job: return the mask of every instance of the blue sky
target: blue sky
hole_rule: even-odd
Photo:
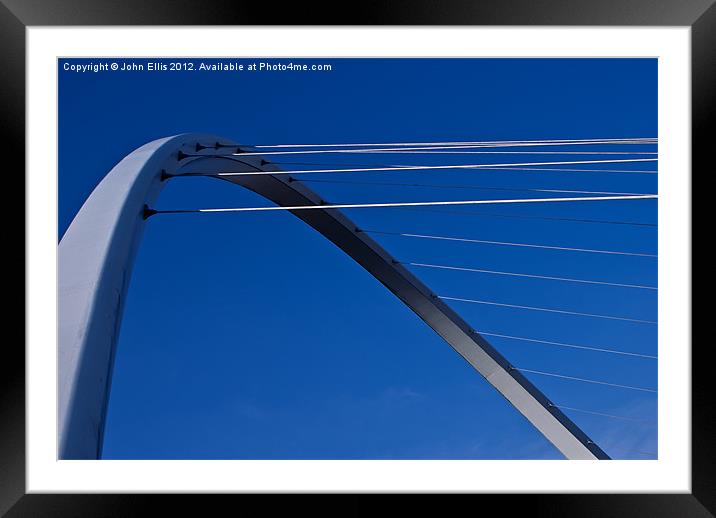
[[[374,279],[322,237],[288,213],[156,215],[149,220],[131,282],[119,342],[102,457],[118,459],[460,459],[562,458],[560,454],[456,353]],[[657,137],[657,60],[646,59],[323,59],[290,61],[332,64],[331,72],[130,72],[73,73],[59,66],[59,232],[60,237],[92,189],[122,157],[149,140],[184,132],[208,132],[248,144],[398,142]],[[657,227],[533,219],[548,217],[657,223],[655,200],[423,209],[354,209],[345,212],[364,229],[572,247],[657,253]],[[534,192],[375,185],[379,182],[656,193],[657,174],[460,171],[340,174],[338,180],[372,184],[308,182],[332,203],[530,197]],[[373,236],[399,260],[656,286],[657,259],[426,240],[390,235]],[[656,320],[656,291],[410,267],[439,295]],[[569,410],[564,411],[614,458],[649,459],[656,450],[656,394],[530,374],[529,378],[557,404],[645,421],[629,421]],[[657,326],[455,302],[449,304],[480,331],[657,355]],[[639,387],[657,388],[657,361],[499,338],[489,340],[518,367]],[[288,168],[321,168],[320,164],[434,164],[565,160],[560,155],[362,155],[274,156]],[[172,179],[157,202],[160,209],[267,205],[264,200],[233,185],[208,178]],[[656,170],[655,164],[604,164],[611,169]],[[314,172],[303,179],[335,181],[337,177]],[[620,151],[625,147],[603,146],[600,150]]]

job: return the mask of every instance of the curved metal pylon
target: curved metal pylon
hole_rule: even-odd
[[[100,459],[104,424],[119,327],[132,267],[150,208],[170,176],[188,173],[279,171],[258,156],[226,156],[227,150],[241,151],[240,145],[211,135],[184,134],[150,142],[131,153],[116,165],[98,185],[78,212],[58,245],[58,320],[59,359],[58,438],[60,459]],[[370,273],[433,329],[523,415],[568,459],[608,459],[608,455],[477,332],[415,276],[337,209],[293,210],[294,215],[321,233]],[[224,176],[220,178],[251,190],[280,206],[307,206],[324,204],[320,197],[298,181],[284,175],[264,175]]]

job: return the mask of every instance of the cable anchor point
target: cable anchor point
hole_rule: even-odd
[[[158,213],[158,211],[151,208],[146,204],[145,204],[143,208],[143,210],[142,214],[143,220],[146,220],[153,215]]]

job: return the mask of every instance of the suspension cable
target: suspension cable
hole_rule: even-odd
[[[540,279],[546,280],[570,282],[618,287],[653,290],[657,290],[657,287],[642,285],[629,284],[601,281],[590,280],[560,277],[533,274],[499,271],[465,267],[461,267],[423,263],[409,262],[404,262],[404,264],[421,267],[459,271],[480,273],[509,276]]]
[[[254,145],[249,147],[260,148],[297,148],[312,147],[321,148],[344,147],[372,147],[387,146],[391,147],[404,146],[458,145],[506,145],[515,144],[544,145],[564,145],[587,144],[622,144],[626,143],[645,144],[657,143],[658,139],[654,137],[645,137],[643,138],[580,139],[561,139],[547,140],[543,139],[531,140],[508,140],[486,141],[464,141],[432,142],[388,143],[364,143],[322,144],[291,144],[269,145]]]
[[[630,356],[649,359],[657,359],[657,356],[611,349],[586,346],[536,339],[488,332],[482,331],[477,331],[479,334],[487,336],[536,343],[551,345],[561,347],[578,349],[606,353]]]
[[[576,381],[609,386],[633,390],[653,393],[657,393],[657,390],[646,388],[619,384],[598,380],[576,377],[541,371],[522,368],[513,367],[514,369],[519,371],[541,375],[554,377]]]
[[[415,238],[440,240],[494,245],[545,249],[575,252],[605,254],[657,258],[656,254],[608,250],[579,248],[545,245],[486,240],[458,237],[419,234],[368,230],[362,229],[359,231],[371,234],[379,234]]]
[[[481,170],[488,171],[537,171],[560,172],[607,173],[623,173],[646,174],[658,174],[658,171],[652,170],[612,169],[588,169],[566,168],[523,167],[482,167]],[[292,165],[297,165],[323,167],[336,167],[340,166],[344,167],[348,166],[357,167],[387,167],[392,168],[407,167],[410,165],[402,164],[368,164],[325,162],[321,163],[311,162],[281,161],[281,162],[263,160],[262,165],[270,164],[279,166]]]
[[[274,171],[252,171],[207,173],[185,173],[179,176],[247,176],[276,175],[292,175],[318,173],[343,173],[366,172],[393,172],[427,170],[464,169],[473,169],[496,168],[527,166],[554,165],[594,164],[609,163],[658,162],[658,158],[637,158],[631,159],[590,160],[574,161],[538,162],[514,163],[482,164],[438,165],[426,165],[391,167],[363,168],[320,169],[310,170]]]
[[[323,209],[349,209],[417,206],[452,205],[510,204],[516,203],[576,202],[595,201],[654,199],[659,197],[655,195],[643,195],[641,196],[615,196],[593,197],[561,198],[535,198],[517,199],[483,200],[440,201],[418,202],[366,203],[362,204],[327,204],[292,206],[252,207],[217,208],[193,209],[158,210],[151,209],[151,214],[164,213],[198,213],[221,212],[242,212],[310,210]]]
[[[655,452],[649,452],[641,450],[636,450],[619,446],[614,445],[610,444],[604,447],[610,449],[614,449],[634,454],[651,457],[658,457],[658,454]],[[604,445],[603,444],[600,440],[600,445]]]
[[[393,150],[389,151],[366,150],[365,153],[383,154],[387,153],[394,154],[403,154],[407,155],[416,154],[496,154],[523,155],[658,155],[658,152],[626,151],[479,151],[470,149],[466,150],[438,150],[429,148],[424,150]]]
[[[385,186],[414,187],[466,190],[488,190],[518,192],[537,192],[560,193],[583,194],[618,195],[647,195],[652,193],[643,193],[603,191],[554,189],[538,188],[527,188],[521,187],[517,188],[495,187],[464,184],[435,184],[413,183],[389,182],[356,181],[346,180],[311,179],[302,179],[301,183],[325,183],[336,184],[359,185]]]
[[[489,217],[513,219],[544,220],[542,221],[557,221],[598,224],[619,225],[642,227],[651,227],[656,228],[657,224],[652,223],[609,220],[601,220],[574,218],[557,217],[526,215],[485,212],[461,211],[446,209],[416,208],[404,208],[401,210],[419,212],[426,212],[484,217]]]
[[[491,301],[443,296],[438,296],[438,299],[487,305],[510,308],[537,311],[561,314],[567,315],[588,317],[648,324],[658,324],[655,321],[631,318],[617,316],[598,314],[579,312],[549,308],[511,304]]]
[[[480,170],[489,170],[496,171],[500,170],[505,171],[539,171],[556,172],[589,173],[608,173],[631,174],[658,174],[658,171],[650,170],[634,170],[622,169],[618,170],[612,169],[588,169],[566,168],[548,168],[526,167],[509,167],[493,168],[485,167]]]
[[[239,151],[233,155],[250,156],[286,155],[309,154],[324,154],[369,153],[385,154],[402,153],[408,151],[414,151],[418,152],[436,150],[445,150],[468,149],[491,147],[510,147],[535,146],[563,145],[565,144],[512,144],[508,145],[492,145],[488,146],[482,145],[464,145],[442,146],[412,147],[383,148],[341,149],[300,150],[298,151],[269,151],[251,152]],[[573,143],[576,144],[596,144],[592,142],[588,143]]]
[[[635,422],[646,424],[655,425],[656,423],[650,420],[617,415],[601,412],[561,405],[552,404],[551,406],[561,409],[574,411],[584,413],[610,418]]]

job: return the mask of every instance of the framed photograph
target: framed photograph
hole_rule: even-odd
[[[707,359],[691,341],[692,170],[705,163],[706,130],[713,105],[716,10],[711,1],[599,4],[587,2],[414,3],[361,6],[350,19],[326,10],[321,17],[267,6],[202,3],[2,2],[3,105],[10,130],[9,149],[25,149],[26,235],[26,341],[4,365],[1,510],[9,516],[102,516],[139,514],[156,494],[353,493],[343,506],[354,515],[368,509],[372,493],[446,493],[508,499],[525,511],[570,516],[714,516],[713,395],[706,382]]]

